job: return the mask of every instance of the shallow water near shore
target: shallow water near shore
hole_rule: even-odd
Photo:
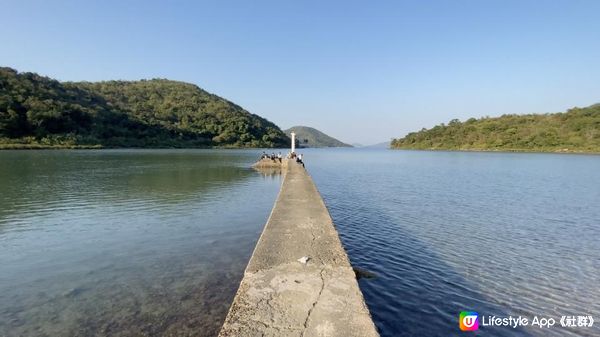
[[[262,175],[249,168],[258,151],[208,150],[137,150],[79,151],[4,151],[0,155],[0,336],[216,336],[242,277],[243,271],[273,204],[281,182],[280,175]]]

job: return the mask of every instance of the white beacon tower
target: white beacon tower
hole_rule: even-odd
[[[295,151],[295,136],[296,136],[295,132],[291,132],[291,152],[294,153]]]

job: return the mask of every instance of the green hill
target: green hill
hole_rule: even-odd
[[[410,133],[403,138],[395,139],[391,142],[391,147],[397,149],[465,150],[502,151],[578,152],[600,152],[600,105],[597,104],[586,108],[573,108],[564,113],[515,115],[505,115],[493,118],[487,117],[478,119],[472,118],[464,122],[453,120],[446,125],[442,123],[432,128]]]
[[[135,81],[79,82],[61,82],[32,73],[20,73],[10,68],[0,68],[0,147],[9,148],[65,147],[281,147],[289,145],[290,140],[276,125],[222,98],[207,92],[192,84],[161,79]]]
[[[292,131],[296,133],[296,140],[299,147],[311,148],[330,147],[352,147],[352,145],[347,144],[340,141],[334,138],[329,136],[318,130],[310,127],[302,126],[294,126],[284,131],[287,135],[291,137],[290,135]]]

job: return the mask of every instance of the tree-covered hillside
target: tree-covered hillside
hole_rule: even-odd
[[[0,147],[207,147],[214,146],[237,147],[277,147],[289,145],[289,138],[274,124],[224,99],[203,90],[192,84],[161,79],[134,81],[113,81],[93,83],[85,82],[61,82],[32,73],[20,73],[10,68],[0,68]]]
[[[478,119],[472,118],[464,122],[453,120],[446,125],[441,124],[432,128],[410,133],[403,138],[392,140],[391,148],[417,149],[515,151],[572,152],[600,152],[600,105],[597,104],[586,108],[573,108],[564,113],[516,115],[505,115],[494,118],[487,117]]]
[[[352,147],[352,145],[347,144],[340,141],[316,129],[311,127],[301,126],[294,126],[284,131],[289,137],[292,131],[296,133],[297,146],[302,147],[310,148],[331,147]]]

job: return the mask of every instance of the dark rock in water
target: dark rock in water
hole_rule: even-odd
[[[370,279],[376,278],[377,276],[376,274],[365,269],[358,267],[353,267],[356,277],[357,280],[360,280],[361,278]]]

